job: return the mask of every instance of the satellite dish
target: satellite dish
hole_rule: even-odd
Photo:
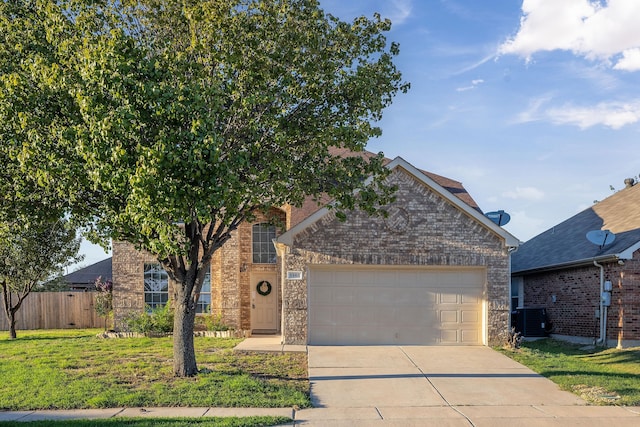
[[[614,242],[615,238],[615,234],[608,230],[593,230],[586,233],[586,238],[592,243],[599,246],[601,248],[605,246]]]
[[[486,217],[496,224],[500,226],[506,225],[510,220],[511,219],[510,215],[503,210],[499,210],[499,211],[490,212],[485,214]]]

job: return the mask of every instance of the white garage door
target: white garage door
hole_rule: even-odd
[[[346,267],[318,267],[309,269],[309,343],[316,345],[375,345],[398,344],[441,345],[481,345],[483,340],[483,291],[486,275],[484,269],[394,269]]]

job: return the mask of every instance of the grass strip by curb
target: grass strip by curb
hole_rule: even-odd
[[[640,406],[640,347],[621,349],[606,349],[574,344],[551,339],[544,339],[533,341],[525,341],[519,350],[497,349],[503,353],[556,383],[564,390],[575,393],[591,404],[600,405]]]

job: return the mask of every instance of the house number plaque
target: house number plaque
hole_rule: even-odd
[[[287,280],[302,280],[303,275],[302,271],[287,271]]]

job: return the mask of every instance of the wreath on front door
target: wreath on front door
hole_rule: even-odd
[[[272,285],[267,281],[260,281],[257,285],[256,289],[259,294],[263,296],[266,296],[270,294],[272,290]],[[266,289],[263,290],[263,286],[266,286]]]

